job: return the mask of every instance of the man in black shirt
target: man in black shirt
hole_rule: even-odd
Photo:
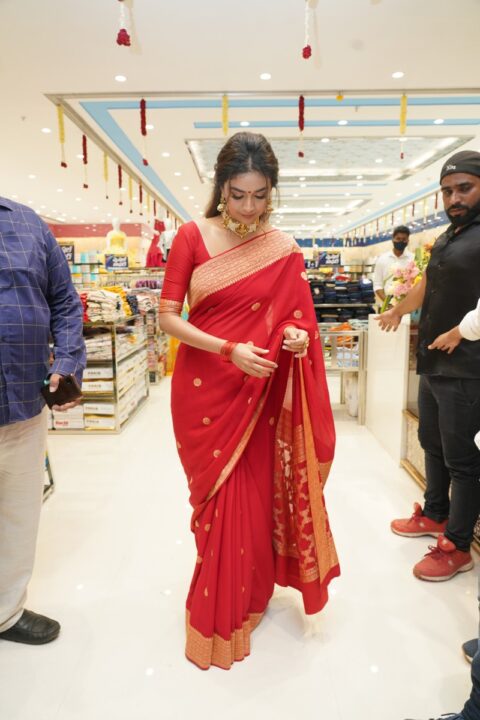
[[[476,306],[480,295],[480,152],[462,151],[451,157],[443,166],[440,181],[445,210],[452,223],[435,243],[427,270],[421,281],[398,306],[378,317],[380,327],[385,330],[396,330],[403,315],[422,307],[418,341],[417,370],[420,376],[419,401],[419,440],[425,452],[426,480],[425,504],[423,509],[416,503],[412,518],[395,520],[390,524],[393,532],[408,537],[430,535],[438,538],[437,544],[413,569],[415,576],[423,580],[442,581],[474,567],[470,549],[474,527],[480,511],[480,452],[473,440],[480,427],[480,341],[470,342],[462,340],[450,355],[432,347],[437,337],[459,324],[466,313]]]

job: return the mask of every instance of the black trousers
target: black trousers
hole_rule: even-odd
[[[422,375],[420,379],[419,396],[419,440],[425,454],[427,488],[425,494],[424,515],[440,523],[448,517],[446,536],[461,550],[468,551],[473,537],[473,530],[480,511],[480,451],[474,443],[474,437],[480,429],[480,379],[467,379]]]

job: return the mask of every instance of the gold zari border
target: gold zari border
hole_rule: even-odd
[[[302,252],[299,247],[291,236],[275,229],[264,236],[260,235],[229,251],[211,259],[197,267],[192,274],[188,294],[189,304],[192,309],[208,296],[262,270],[290,254]]]
[[[250,634],[259,625],[264,613],[251,613],[241,627],[233,631],[229,641],[216,634],[211,637],[205,637],[190,624],[190,613],[187,609],[186,616],[186,657],[202,669],[207,669],[212,665],[229,670],[235,661],[240,661],[250,654]]]
[[[174,313],[180,315],[182,311],[183,307],[183,303],[182,302],[166,299],[161,298],[159,304],[159,313]]]

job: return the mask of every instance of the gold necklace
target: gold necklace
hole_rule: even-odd
[[[243,240],[248,234],[256,232],[260,224],[260,219],[251,224],[242,223],[233,219],[228,213],[225,208],[221,213],[222,218],[224,227],[239,236]]]

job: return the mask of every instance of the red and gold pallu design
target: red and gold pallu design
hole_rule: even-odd
[[[243,374],[234,364],[225,362],[220,356],[181,344],[172,384],[172,413],[179,454],[188,479],[193,514],[192,523],[198,555],[187,602],[186,625],[186,656],[203,670],[213,665],[227,669],[250,653],[250,635],[263,616],[276,583],[300,590],[306,613],[318,613],[327,601],[329,581],[340,573],[323,494],[334,452],[335,434],[316,319],[301,251],[291,237],[276,230],[256,237],[195,267],[189,286],[190,322],[207,333],[236,342],[250,343],[269,350],[268,357],[280,365],[271,378],[260,379]],[[282,347],[284,329],[292,325],[307,330],[311,339],[307,357],[299,359]]]

